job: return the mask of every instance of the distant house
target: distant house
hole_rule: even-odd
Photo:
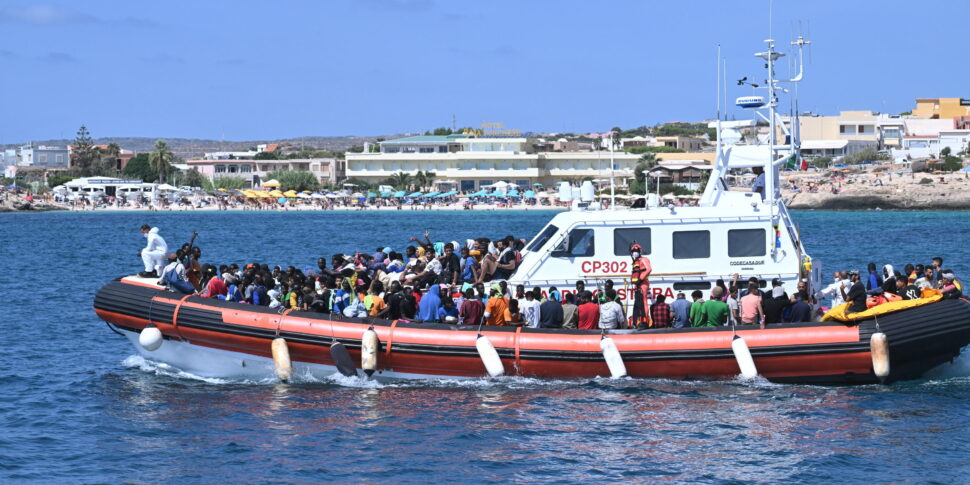
[[[65,168],[69,166],[69,151],[67,147],[59,147],[29,144],[18,147],[16,156],[18,160],[16,164],[20,166]]]
[[[276,170],[305,171],[313,173],[321,183],[335,183],[346,178],[346,161],[331,158],[267,160],[238,159],[190,160],[186,161],[187,166],[196,169],[212,181],[217,177],[230,176],[243,178],[247,184],[247,188],[254,188],[258,187],[267,180],[267,174]]]

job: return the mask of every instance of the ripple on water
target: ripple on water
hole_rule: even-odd
[[[104,282],[138,268],[133,256],[142,243],[136,232],[141,223],[157,224],[174,244],[198,229],[207,259],[222,262],[264,261],[270,264],[313,264],[318,256],[387,244],[400,250],[426,229],[461,240],[487,232],[531,236],[547,222],[550,214],[533,211],[526,213],[448,213],[395,215],[368,213],[327,214],[230,213],[0,214],[0,246],[16,256],[16,266],[40,271],[0,271],[0,284],[9,302],[0,371],[0,479],[5,481],[108,483],[316,482],[337,481],[406,483],[507,481],[573,483],[590,481],[765,482],[964,482],[970,442],[965,430],[970,412],[970,358],[962,357],[922,380],[891,386],[834,387],[777,385],[763,380],[689,381],[618,379],[543,380],[515,377],[459,381],[440,379],[383,383],[335,374],[321,380],[298,374],[294,383],[204,378],[133,356],[130,344],[109,331],[90,310],[94,293]],[[970,274],[970,245],[908,247],[882,235],[889,226],[895,234],[919,234],[927,227],[947,227],[951,241],[970,237],[970,220],[947,213],[883,213],[794,213],[806,243],[825,270],[864,267],[868,261],[901,263],[945,253],[959,274]],[[866,242],[865,251],[847,247],[845,227]],[[265,235],[297,233],[298,244]],[[380,228],[376,243],[373,230],[333,232],[333,228]]]

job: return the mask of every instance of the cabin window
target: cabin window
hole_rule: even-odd
[[[711,289],[711,283],[706,281],[696,281],[694,282],[677,282],[673,284],[673,289],[680,291],[707,290]]]
[[[651,254],[651,229],[646,226],[641,228],[620,228],[614,229],[614,255],[621,256],[628,256],[630,253],[630,247],[634,241],[639,244],[643,249],[642,254],[647,255]]]
[[[737,229],[728,231],[728,257],[740,257],[763,256],[766,254],[766,233],[765,229]]]
[[[697,259],[710,257],[710,231],[679,231],[673,233],[672,243],[674,259]]]
[[[573,229],[569,234],[565,241],[557,247],[553,254],[556,257],[586,257],[595,255],[594,236],[594,229]]]
[[[537,236],[527,248],[527,251],[537,251],[541,249],[552,237],[558,230],[556,226],[550,224]],[[461,182],[464,184],[465,181]]]

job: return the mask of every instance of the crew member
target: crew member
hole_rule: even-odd
[[[159,234],[159,228],[143,224],[140,229],[141,234],[147,239],[146,247],[139,252],[144,264],[144,271],[139,273],[139,277],[150,278],[159,276],[159,270],[166,265],[165,258],[168,249],[165,241]]]
[[[632,274],[631,278],[634,291],[633,297],[634,301],[632,316],[632,325],[638,328],[646,328],[651,326],[648,309],[649,305],[650,290],[649,283],[649,276],[652,271],[652,267],[649,258],[642,254],[642,248],[638,243],[634,242],[630,249],[633,262],[632,267]]]

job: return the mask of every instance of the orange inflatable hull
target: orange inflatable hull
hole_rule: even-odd
[[[95,311],[103,320],[125,331],[139,332],[149,324],[159,327],[165,339],[198,346],[270,358],[270,342],[277,337],[286,339],[294,366],[300,363],[334,365],[327,350],[334,341],[344,343],[358,367],[363,332],[371,327],[379,338],[379,367],[375,374],[454,377],[480,377],[486,375],[483,363],[476,350],[477,327],[352,318],[339,315],[288,311],[281,313],[269,308],[182,295],[121,280],[104,285],[95,298]],[[749,347],[759,374],[769,380],[783,382],[849,383],[880,382],[873,373],[868,339],[875,330],[874,321],[848,323],[798,323],[737,330]],[[731,348],[733,333],[729,327],[610,332],[631,377],[685,379],[734,378],[740,371]],[[484,327],[482,331],[498,351],[507,375],[567,379],[611,375],[600,349],[601,331],[499,327]],[[884,381],[917,378],[931,368],[954,358],[970,340],[970,303],[962,300],[946,300],[939,303],[879,317],[880,328],[889,338],[892,374]]]

